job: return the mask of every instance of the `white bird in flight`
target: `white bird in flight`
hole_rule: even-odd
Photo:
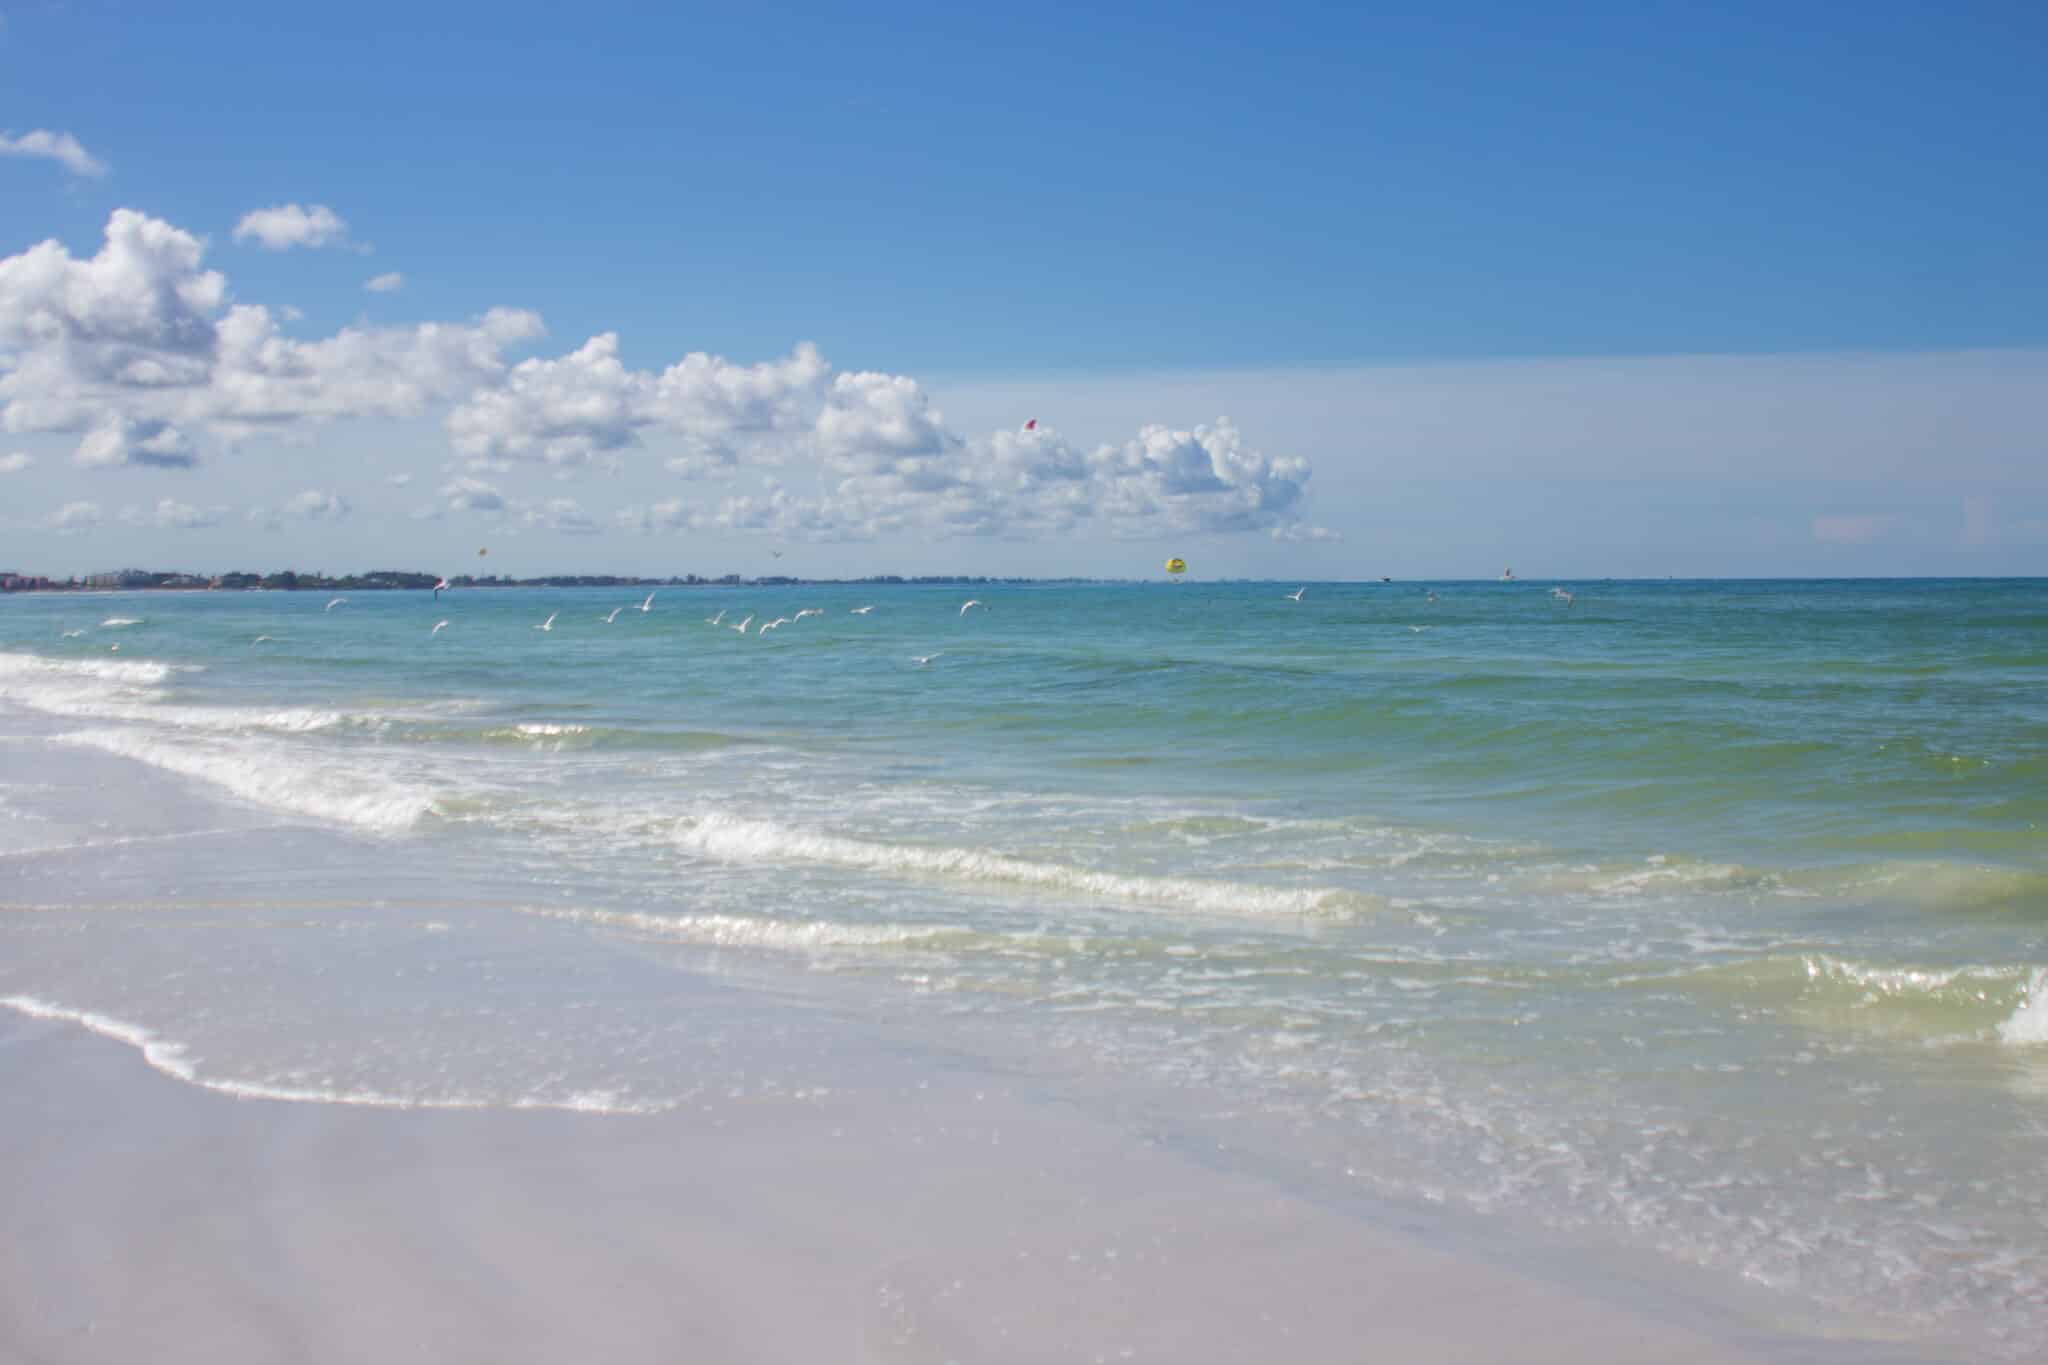
[[[449,625],[448,619],[443,619],[435,624],[430,631],[430,638],[438,633]]]
[[[850,614],[861,615],[867,614],[875,608],[871,605],[865,605],[852,609]]]
[[[644,613],[651,611],[651,604],[656,594],[651,591],[637,609]]]
[[[984,610],[988,609],[977,599],[970,599],[964,602],[959,610],[959,614],[963,615],[970,609],[979,606],[983,606]]]
[[[1305,586],[1299,587],[1294,593],[1284,595],[1287,599],[1297,603],[1301,602],[1305,590]]]
[[[922,656],[913,656],[914,662],[920,666],[928,665],[933,660],[942,656],[943,650],[930,655]]]
[[[442,590],[447,590],[450,586],[449,581],[446,577],[439,577],[433,588],[433,594],[437,600]]]
[[[764,624],[758,628],[756,635],[764,635],[769,631],[777,628],[782,625],[791,623],[792,618],[780,617],[772,621]]]
[[[606,624],[610,624],[614,623],[617,616],[624,608],[622,607],[615,607],[606,617],[602,618]]]
[[[82,629],[76,629],[64,632],[62,638],[75,638],[82,637],[86,632]]]
[[[252,640],[252,644],[274,641],[274,637],[267,634],[261,634]]]
[[[331,611],[334,607],[344,604],[347,600],[345,596],[337,596],[326,603],[322,611]]]
[[[531,628],[538,630],[551,632],[553,623],[559,613],[551,613],[545,621]]]
[[[754,615],[750,612],[742,621],[731,627],[732,629],[744,635],[747,632],[749,625],[754,619]]]
[[[726,609],[721,608],[712,618],[705,618],[705,623],[709,625],[716,626],[721,625],[723,616],[726,614]]]
[[[821,616],[824,614],[823,609],[813,608],[800,609],[792,620],[799,621],[809,616]]]

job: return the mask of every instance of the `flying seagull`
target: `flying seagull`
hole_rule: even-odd
[[[347,600],[345,596],[337,596],[326,603],[322,611],[331,611],[334,607],[344,604]]]
[[[1295,593],[1283,595],[1286,598],[1297,603],[1301,602],[1305,589],[1305,585],[1296,589]]]
[[[725,614],[726,609],[721,608],[712,618],[705,618],[705,623],[712,626],[717,626],[722,623],[722,619]]]
[[[731,627],[732,629],[744,635],[747,632],[749,625],[754,619],[754,615],[750,612],[742,621]]]
[[[865,605],[851,609],[851,614],[860,615],[866,615],[875,608],[871,605]]]
[[[438,633],[449,625],[448,619],[443,619],[435,624],[430,631],[430,638]]]
[[[614,623],[617,616],[624,608],[622,607],[615,607],[606,617],[602,618],[606,624],[610,624]]]
[[[942,656],[943,650],[926,656],[913,656],[914,662],[920,666],[928,665],[933,660]]]
[[[550,613],[552,614],[543,622],[531,628],[546,632],[551,632],[553,623],[559,613]]]
[[[959,614],[964,615],[970,609],[981,605],[985,611],[987,609],[979,599],[970,599],[963,603],[959,610]]]
[[[651,604],[656,594],[651,591],[637,609],[644,613],[651,611]]]

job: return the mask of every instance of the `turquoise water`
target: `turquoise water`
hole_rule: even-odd
[[[1424,1200],[1720,1271],[1915,1334],[1985,1334],[1989,1348],[2024,1357],[2048,1319],[2048,583],[1980,581],[1563,583],[1379,584],[1219,584],[758,588],[614,590],[351,594],[17,596],[0,605],[0,699],[15,706],[0,866],[21,868],[0,996],[152,1040],[167,1068],[222,1089],[398,1104],[542,1104],[630,1112],[687,1103],[704,1081],[662,1010],[664,973],[714,971],[779,993],[868,1011],[1096,1086],[1141,1086],[1256,1125],[1278,1157],[1395,1199]],[[32,874],[53,849],[123,838],[119,819],[81,834],[39,810],[33,754],[113,756],[239,813],[233,844],[173,865],[196,889],[231,866],[272,869],[182,919],[140,890]],[[311,829],[341,838],[325,901],[290,841]]]

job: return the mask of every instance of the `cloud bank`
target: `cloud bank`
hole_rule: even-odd
[[[198,236],[129,208],[111,215],[98,253],[81,259],[52,239],[0,260],[0,431],[75,434],[74,463],[93,469],[188,469],[259,440],[296,437],[333,422],[440,415],[453,462],[429,515],[477,515],[528,528],[588,535],[602,520],[571,497],[524,501],[486,478],[523,466],[569,480],[630,465],[670,477],[689,491],[611,513],[611,524],[650,534],[705,530],[829,541],[901,535],[1023,538],[1088,532],[1129,540],[1197,533],[1260,533],[1292,539],[1329,537],[1305,521],[1306,460],[1264,455],[1226,418],[1188,430],[1143,424],[1131,439],[1079,448],[1048,424],[974,437],[955,430],[913,377],[837,369],[809,343],[773,360],[744,365],[701,350],[656,370],[627,365],[616,333],[602,333],[559,355],[513,356],[545,334],[538,315],[501,307],[465,321],[350,327],[310,341],[289,334],[290,312],[231,300],[225,276],[204,266],[205,244]],[[327,207],[289,204],[247,215],[233,234],[273,250],[347,243],[347,225]],[[348,509],[340,492],[307,492],[287,505],[287,515],[337,519]]]

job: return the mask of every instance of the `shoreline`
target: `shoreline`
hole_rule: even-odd
[[[1714,1335],[1614,1300],[1613,1286],[1578,1288],[1444,1251],[1411,1234],[1320,1207],[1247,1172],[1223,1170],[1074,1110],[990,1088],[975,1076],[901,1068],[836,1091],[825,1105],[759,1102],[639,1118],[500,1111],[409,1111],[223,1097],[151,1072],[132,1048],[10,1011],[0,1017],[0,1061],[11,1100],[0,1134],[10,1238],[0,1256],[0,1355],[69,1361],[430,1360],[1242,1360],[1780,1361],[1931,1360],[1866,1341],[1791,1341],[1728,1323]]]

